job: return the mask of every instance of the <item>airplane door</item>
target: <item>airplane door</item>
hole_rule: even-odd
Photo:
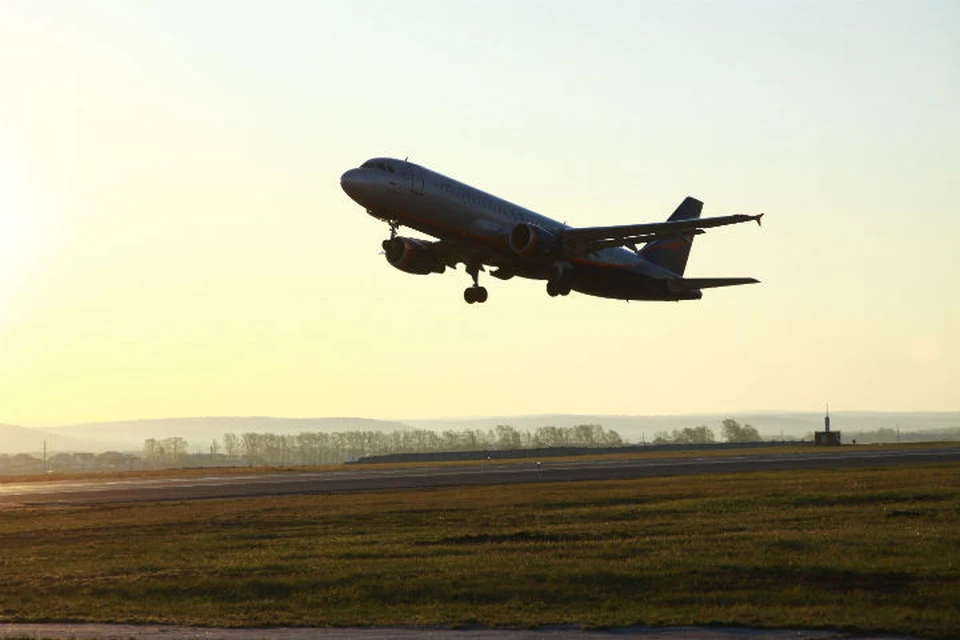
[[[409,166],[411,174],[411,191],[418,195],[422,195],[424,186],[424,172],[422,168],[418,166],[410,164]]]

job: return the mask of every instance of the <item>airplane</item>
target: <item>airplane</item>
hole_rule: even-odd
[[[599,297],[627,300],[700,300],[702,289],[756,283],[757,279],[745,277],[711,278],[687,278],[683,276],[694,236],[709,228],[751,221],[761,224],[762,213],[755,215],[738,214],[701,218],[703,202],[688,196],[665,222],[599,227],[572,227],[408,161],[379,156],[341,174],[341,188],[370,215],[388,223],[391,235],[381,243],[389,265],[407,273],[424,275],[442,272],[463,262],[474,283],[462,294],[466,303],[484,303],[488,297],[487,289],[479,284],[479,274],[487,265],[495,269],[489,274],[504,281],[516,276],[546,281],[546,292],[552,297],[568,295],[572,291]],[[397,235],[402,225],[438,239],[434,241]]]

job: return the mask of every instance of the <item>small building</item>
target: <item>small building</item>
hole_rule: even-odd
[[[814,441],[815,445],[834,446],[839,446],[841,443],[841,432],[837,431],[831,431],[829,412],[829,408],[827,405],[826,413],[824,419],[824,431],[814,432]]]

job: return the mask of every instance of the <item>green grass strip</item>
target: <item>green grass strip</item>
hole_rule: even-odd
[[[875,469],[783,472],[368,493],[0,511],[0,621],[76,621],[166,623],[219,626],[422,624],[536,625],[566,622],[594,626],[723,624],[745,626],[826,628],[921,635],[936,638],[955,637],[960,625],[960,464]]]

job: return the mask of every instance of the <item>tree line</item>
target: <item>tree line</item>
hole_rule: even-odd
[[[670,432],[658,432],[653,442],[654,445],[674,444],[712,444],[718,441],[712,429],[704,425],[694,427],[688,427],[681,429],[675,429]],[[762,438],[756,428],[749,424],[741,424],[733,419],[724,419],[721,424],[721,434],[724,442],[733,443],[761,442]]]
[[[520,430],[508,425],[499,425],[491,429],[446,430],[441,432],[419,429],[386,432],[369,430],[334,432],[303,432],[294,435],[248,432],[241,434],[227,433],[219,440],[212,440],[203,452],[190,453],[190,443],[182,437],[145,440],[142,456],[144,463],[151,466],[182,466],[195,462],[199,464],[302,465],[336,464],[372,455],[490,450],[511,450],[546,447],[601,447],[622,446],[624,442],[618,433],[596,424],[585,424],[569,427],[544,426],[533,430]]]
[[[30,454],[24,453],[12,455],[0,454],[0,474],[37,474],[47,472],[53,473],[123,471],[139,468],[140,458],[134,454],[108,451],[96,454],[84,452],[60,452],[51,454],[47,459]]]

